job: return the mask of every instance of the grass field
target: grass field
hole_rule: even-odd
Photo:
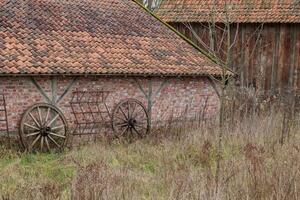
[[[2,145],[0,151],[0,197],[6,199],[140,199],[216,199],[215,193],[216,145],[218,129],[211,124],[192,130],[187,129],[180,133],[176,132],[156,133],[145,139],[131,144],[118,143],[110,144],[101,141],[76,149],[67,150],[60,154],[25,154],[15,150],[9,150]],[[220,190],[217,199],[278,199],[287,200],[300,199],[300,129],[298,125],[292,127],[289,138],[285,140],[284,144],[279,143],[281,135],[281,125],[279,116],[270,116],[263,118],[255,118],[247,120],[233,127],[225,129],[222,150]]]

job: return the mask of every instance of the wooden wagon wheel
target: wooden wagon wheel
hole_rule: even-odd
[[[139,138],[143,138],[144,137],[149,133],[150,127],[149,119],[148,114],[143,104],[139,101],[135,99],[126,99],[117,104],[114,109],[112,115],[112,125],[114,133],[114,135],[118,138],[123,138],[121,137],[129,138],[130,140],[137,137]]]
[[[24,147],[29,151],[54,151],[63,149],[66,144],[68,137],[68,129],[66,120],[62,112],[56,107],[50,104],[43,103],[39,103],[32,106],[26,110],[22,117],[20,125],[20,131],[19,133],[21,141]]]

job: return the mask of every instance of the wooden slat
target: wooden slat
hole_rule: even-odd
[[[265,75],[265,69],[263,64],[261,64],[265,61],[266,57],[265,53],[267,53],[262,49],[264,49],[263,44],[263,34],[261,34],[261,38],[260,36],[257,46],[256,53],[257,60],[256,64],[256,68],[255,75],[256,85],[259,91],[263,91],[265,87],[264,83],[265,83],[264,79]]]
[[[245,86],[246,79],[247,75],[247,71],[245,67],[244,66],[245,62],[244,64],[245,53],[246,54],[244,49],[245,47],[246,40],[245,27],[247,26],[241,25],[241,42],[240,49],[241,53],[240,58],[240,71],[241,85],[242,87]]]
[[[249,58],[248,73],[249,71],[248,78],[248,82],[249,86],[253,86],[254,82],[253,82],[255,78],[254,79],[255,64],[254,64],[257,59],[255,56],[255,44],[256,40],[255,31],[255,25],[252,24],[249,28],[248,33],[249,31],[249,46],[248,44],[249,52]]]
[[[237,42],[235,46],[236,52],[235,57],[234,61],[235,59],[238,74],[239,74],[241,78],[242,74],[242,66],[244,54],[244,52],[240,50],[242,47],[242,27],[243,26],[239,25],[239,29],[237,38]]]
[[[294,77],[296,62],[296,42],[297,26],[293,25],[290,26],[290,31],[291,37],[290,44],[289,44],[291,49],[290,50],[290,62],[289,60],[290,66],[288,74],[288,85],[290,89],[294,89]]]
[[[239,29],[237,28],[237,24],[233,24],[231,27],[231,42],[233,46],[232,45],[231,58],[231,66],[234,71],[238,71],[237,70],[239,63],[238,57],[240,56],[238,56],[239,50],[238,52],[239,38],[240,38],[239,35]]]
[[[278,82],[277,80],[277,76],[278,70],[277,72],[278,66],[278,58],[279,54],[280,36],[280,26],[278,25],[274,25],[274,33],[273,31],[274,37],[274,45],[272,57],[272,70],[270,74],[271,76],[271,86],[270,88],[272,93],[274,93],[277,89]]]
[[[299,93],[300,91],[300,28],[298,24],[297,23],[296,34],[296,40],[295,61],[295,67],[294,78],[295,82],[294,84],[298,91]]]
[[[286,24],[281,24],[280,39],[278,63],[278,75],[277,80],[278,82],[278,86],[281,91],[285,90],[288,84],[289,75],[290,65],[290,54],[292,47],[290,46],[291,42],[291,39],[290,26]]]
[[[265,91],[269,91],[271,88],[272,77],[271,76],[272,73],[273,59],[275,48],[275,32],[276,28],[273,26],[265,26],[263,34],[262,44],[263,48],[262,51],[261,64],[264,69],[264,73],[266,76],[264,77],[265,81]]]
[[[239,24],[239,33],[236,42],[232,51],[232,67],[240,74],[241,84],[245,86],[252,82],[252,80],[257,80],[261,88],[275,92],[280,88],[281,90],[286,87],[291,80],[294,86],[300,88],[300,28],[299,24],[290,25],[284,24],[264,24],[264,28],[262,34],[262,38],[258,46],[255,46],[256,36],[253,37],[254,32],[260,24]],[[208,24],[193,23],[194,29],[202,40],[208,46],[210,45]],[[189,30],[183,24],[173,23],[172,25],[178,30],[194,41],[202,49],[207,50]],[[231,39],[233,42],[237,24],[231,24]],[[222,32],[218,30],[217,39],[217,46],[219,45],[222,37]],[[223,41],[223,51],[227,50],[226,45],[228,41]],[[226,57],[222,52],[221,54],[223,61]],[[251,57],[254,47],[255,49],[252,57]]]
[[[261,65],[262,59],[265,59],[263,58],[262,57],[262,40],[264,29],[262,29],[263,27],[256,25],[255,27],[258,31],[254,38],[254,48],[252,52],[253,54],[252,60],[253,70],[253,80],[255,84],[256,88],[260,89],[258,90],[263,90],[264,86],[264,84],[263,77],[265,76],[264,71],[263,65]]]

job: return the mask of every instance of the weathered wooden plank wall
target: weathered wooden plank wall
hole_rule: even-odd
[[[253,86],[274,93],[282,91],[292,87],[295,89],[300,90],[300,24],[263,24],[263,29],[261,24],[251,23],[253,24],[231,24],[231,41],[237,40],[236,41],[231,52],[232,64],[232,68],[238,73],[240,80],[242,86]],[[211,44],[209,34],[209,29],[207,24],[199,23],[190,23],[197,36],[192,33],[191,29],[187,28],[187,24],[175,23],[170,23],[174,27],[204,49]],[[220,45],[224,49],[219,52],[219,57],[225,57],[226,45],[224,45],[226,38],[221,42],[224,44],[218,44],[222,38],[223,32],[217,29],[215,49],[216,47],[217,50]],[[200,37],[204,44],[198,41]]]

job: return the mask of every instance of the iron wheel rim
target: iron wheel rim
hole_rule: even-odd
[[[138,138],[140,139],[145,137],[149,134],[150,128],[149,118],[148,113],[144,105],[139,101],[135,99],[127,99],[122,101],[116,105],[113,111],[112,120],[112,124],[114,136],[119,139],[125,139],[130,142],[137,139]]]

